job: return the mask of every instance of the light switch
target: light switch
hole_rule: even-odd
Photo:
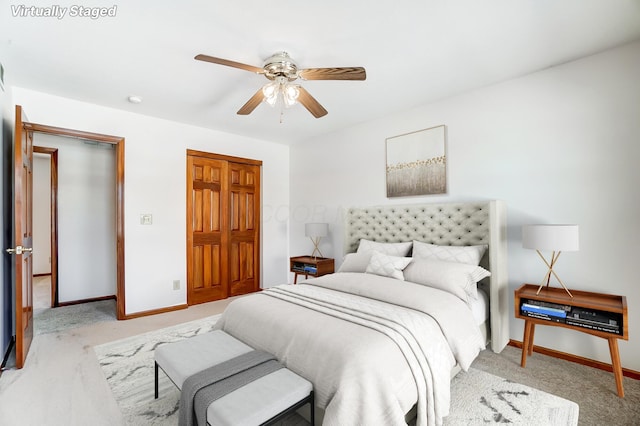
[[[141,214],[140,217],[140,224],[143,225],[152,225],[152,214]]]

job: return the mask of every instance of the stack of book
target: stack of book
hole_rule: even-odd
[[[304,271],[308,273],[315,274],[317,273],[317,268],[315,265],[311,265],[305,264],[304,269]]]
[[[551,321],[564,323],[567,317],[567,313],[571,308],[568,306],[552,303],[533,300],[524,300],[520,307],[521,313],[524,316]]]
[[[566,318],[566,324],[577,326],[594,330],[618,334],[622,334],[622,331],[620,327],[621,319],[619,318],[615,318],[615,314],[574,307]]]
[[[316,274],[317,272],[317,266],[312,264],[302,263],[294,263],[292,266],[292,271],[297,272],[312,274]]]

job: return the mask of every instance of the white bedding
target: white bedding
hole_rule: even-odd
[[[481,325],[482,324],[489,319],[489,297],[484,290],[478,289],[478,299],[474,299],[470,301],[469,305],[477,325]]]
[[[362,424],[404,424],[405,415],[417,401],[417,425],[439,425],[449,409],[450,370],[457,362],[465,371],[485,344],[470,308],[455,296],[433,288],[370,274],[350,273],[337,273],[306,281],[303,285],[283,285],[233,301],[225,311],[217,326],[251,346],[272,353],[290,369],[314,383],[317,405],[325,411],[324,424],[331,425]]]

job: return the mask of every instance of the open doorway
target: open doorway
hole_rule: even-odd
[[[34,254],[33,272],[34,278],[34,309],[51,308],[57,306],[56,292],[57,286],[57,236],[58,212],[57,201],[58,197],[57,182],[57,167],[58,149],[34,146],[33,167],[33,232],[34,238],[33,242]]]
[[[123,204],[124,196],[124,138],[112,136],[61,128],[33,123],[25,123],[25,131],[33,132],[35,141],[34,145],[38,146],[39,137],[57,137],[61,140],[71,141],[75,145],[89,145],[93,150],[111,151],[111,162],[107,167],[111,172],[113,183],[111,206],[100,209],[99,202],[92,198],[93,194],[89,193],[83,197],[85,203],[97,208],[92,214],[107,209],[112,212],[111,220],[113,224],[111,230],[104,230],[102,226],[93,228],[79,224],[79,231],[92,237],[98,233],[109,233],[112,238],[113,244],[107,250],[109,254],[102,253],[93,248],[72,255],[71,264],[71,269],[75,272],[85,259],[96,257],[109,256],[114,259],[115,266],[114,277],[110,280],[115,283],[115,290],[96,296],[61,295],[59,286],[60,280],[58,225],[60,214],[52,213],[51,253],[52,303],[60,306],[81,301],[98,300],[116,297],[116,318],[125,320],[124,253],[124,208]],[[59,159],[53,160],[56,155],[49,146],[48,149],[54,167],[59,167]],[[60,204],[55,191],[51,191],[52,203]],[[99,162],[88,165],[93,168],[98,167],[104,169],[105,165]],[[53,171],[59,179],[59,172]],[[79,183],[82,178],[76,179]]]
[[[116,299],[116,190],[114,145],[88,140],[53,135],[34,133],[33,180],[33,258],[34,296],[42,294],[39,287],[50,281],[50,307],[54,307],[93,302],[109,299]],[[102,305],[109,306],[115,319],[115,302]],[[51,279],[43,280],[48,274]]]

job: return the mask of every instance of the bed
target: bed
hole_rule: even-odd
[[[450,377],[461,369],[467,369],[479,352],[487,345],[495,352],[501,352],[508,340],[508,297],[507,288],[505,206],[500,200],[467,203],[423,204],[351,208],[345,212],[344,233],[345,260],[337,273],[311,279],[297,285],[282,285],[232,301],[216,326],[251,346],[272,353],[291,370],[314,383],[317,407],[326,425],[367,424],[405,424],[409,417],[415,416],[417,425],[439,425],[448,413],[450,398]],[[452,247],[451,252],[468,254],[471,247],[484,247],[483,254],[476,251],[478,264],[459,268],[451,259],[429,257],[434,246],[437,253]],[[458,270],[466,277],[473,275],[473,285],[440,286],[444,278],[459,277]],[[485,298],[485,314],[474,312],[483,304],[469,302]],[[433,286],[420,281],[427,276]],[[402,253],[409,241],[411,245],[409,252]],[[411,280],[398,279],[397,270],[403,278],[407,275]],[[388,273],[378,273],[377,268],[387,269]],[[427,258],[413,257],[426,252]],[[491,274],[477,275],[479,269]]]

